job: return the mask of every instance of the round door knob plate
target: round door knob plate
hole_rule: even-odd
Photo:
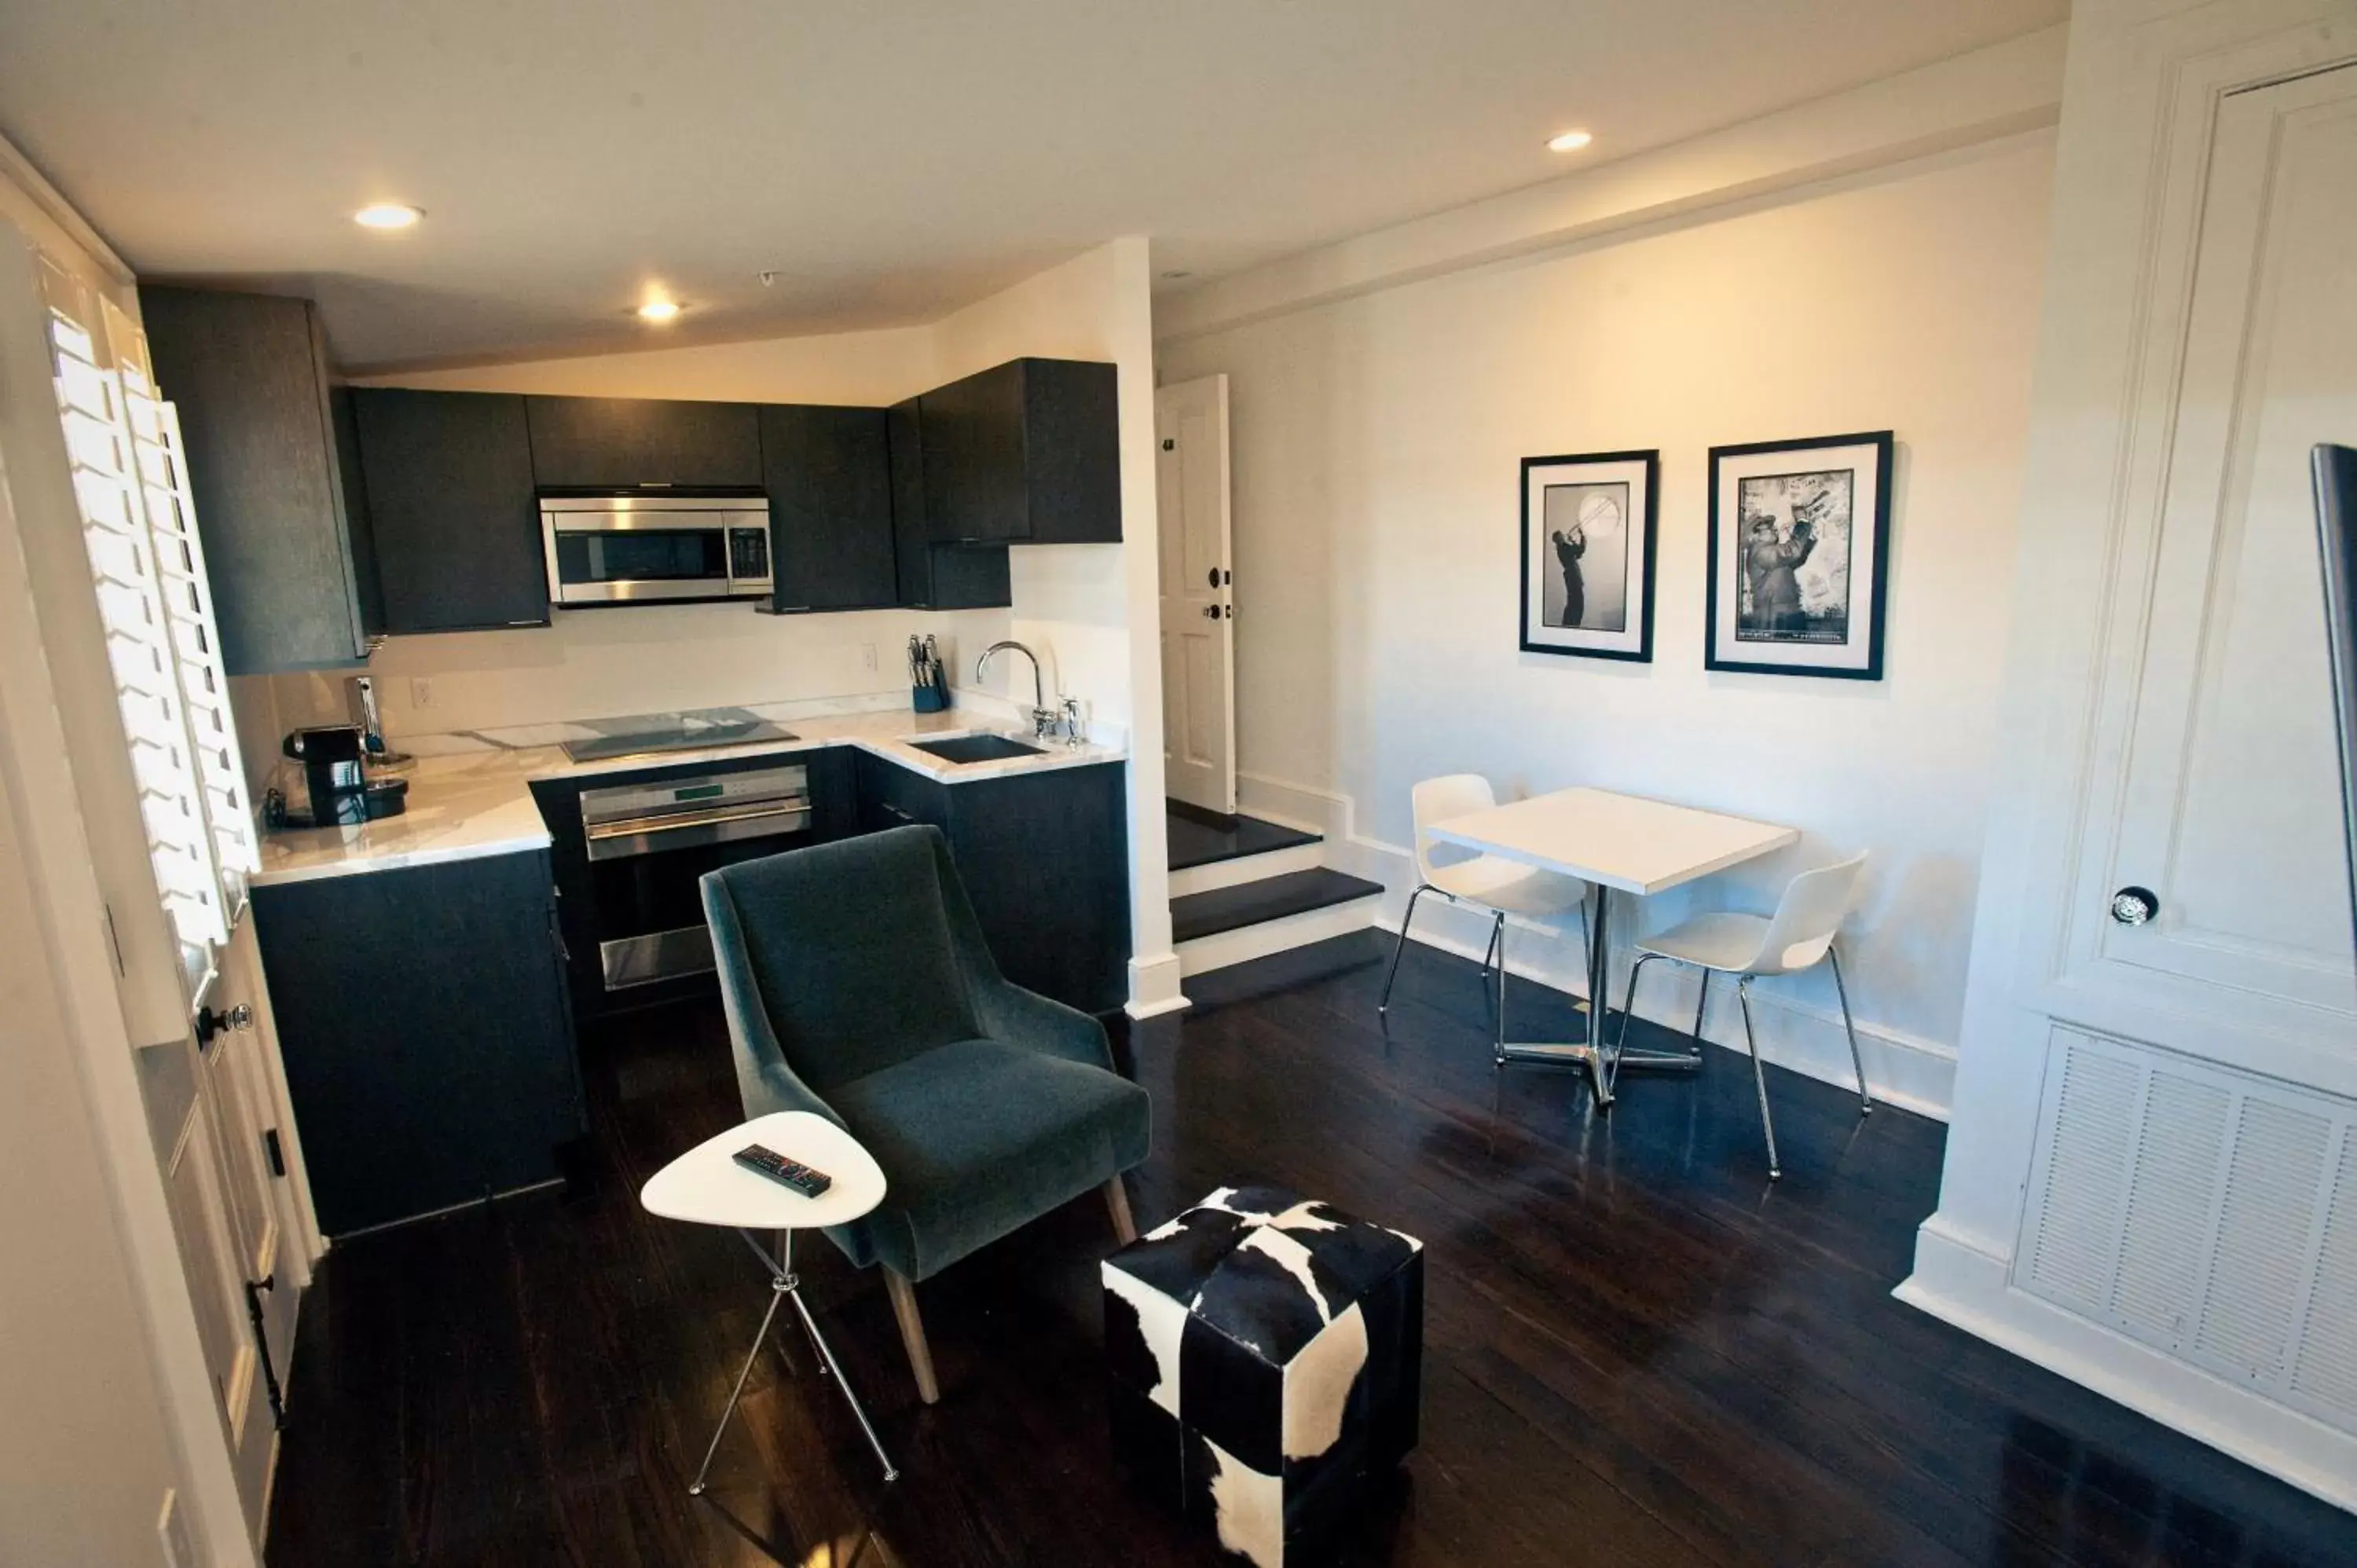
[[[2157,895],[2145,887],[2130,886],[2117,890],[2112,897],[2109,907],[2110,917],[2116,922],[2130,927],[2141,926],[2152,920],[2158,912],[2159,903]]]

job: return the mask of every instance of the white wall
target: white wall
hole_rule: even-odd
[[[2051,136],[2036,131],[1556,251],[1386,288],[1159,345],[1164,380],[1226,371],[1233,397],[1239,749],[1246,803],[1354,823],[1360,860],[1392,882],[1394,913],[1410,884],[1408,789],[1420,777],[1467,769],[1487,773],[1505,797],[1585,782],[1788,822],[1807,831],[1804,846],[1760,867],[1652,902],[1649,920],[1674,919],[1693,902],[1764,900],[1792,871],[1859,846],[1876,855],[1851,939],[1853,1001],[1871,1035],[1869,1072],[1930,1109],[1940,1110],[1957,1033],[2010,590],[2029,374],[2052,170]],[[1889,427],[1899,438],[1886,680],[1874,684],[1706,672],[1701,664],[1706,449],[1714,445]],[[1663,452],[1655,657],[1649,666],[1517,653],[1518,460],[1524,456],[1645,447]],[[1763,1009],[1763,1046],[1805,1068],[1846,1061],[1824,976],[1766,985],[1793,1005]],[[1577,967],[1568,944],[1525,938],[1516,954],[1566,981]],[[1692,993],[1648,977],[1655,1015],[1691,1017]]]
[[[1118,368],[1123,543],[1011,550],[1011,636],[1041,652],[1054,688],[1081,697],[1092,722],[1118,724],[1130,730],[1129,817],[1133,939],[1131,1008],[1143,1014],[1178,1003],[1177,961],[1171,953],[1161,748],[1157,499],[1153,415],[1154,358],[1147,247],[1144,239],[1114,241],[934,324],[937,378],[947,381],[1020,355],[1112,360]]]

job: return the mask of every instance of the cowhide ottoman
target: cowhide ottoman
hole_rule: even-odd
[[[1397,1466],[1418,1437],[1424,1256],[1418,1240],[1275,1188],[1222,1188],[1103,1263],[1113,1440],[1117,1465],[1136,1482],[1215,1531],[1224,1548],[1261,1568],[1280,1568],[1288,1553],[1319,1543],[1353,1510],[1366,1483]]]

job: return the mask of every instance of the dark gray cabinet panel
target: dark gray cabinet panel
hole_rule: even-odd
[[[1006,546],[937,544],[926,512],[920,399],[909,399],[887,410],[899,603],[909,607],[948,609],[1007,607],[1011,604],[1011,584]]]
[[[1027,358],[1015,360],[924,393],[920,402],[925,507],[931,536],[936,541],[1029,543],[1118,542],[1121,533],[1116,372],[1113,364]]]
[[[398,634],[546,625],[550,615],[524,399],[515,395],[358,388],[351,395],[386,631]]]
[[[1111,762],[946,785],[863,751],[856,757],[861,829],[873,832],[918,822],[942,830],[986,940],[1004,973],[1017,983],[1090,1013],[1108,1013],[1125,1002],[1130,946],[1124,765]]]
[[[350,665],[365,656],[365,637],[321,340],[310,301],[281,296],[155,286],[141,289],[141,308],[158,386],[178,405],[187,446],[188,468],[229,674],[244,674]]]
[[[254,887],[252,903],[293,1105],[321,1228],[332,1237],[554,1179],[556,1148],[586,1127],[563,982],[548,854],[530,852]]]
[[[898,602],[890,465],[885,409],[809,405],[767,405],[759,411],[764,482],[770,500],[774,609],[781,612],[886,607]]]
[[[622,489],[642,486],[751,488],[762,483],[760,449],[756,410],[753,404],[708,402],[532,396],[526,402],[535,483],[548,488]]]
[[[361,471],[359,441],[352,388],[331,387],[329,401],[334,446],[341,490],[344,498],[358,607],[363,633],[372,639],[386,631],[383,598],[364,478]]]

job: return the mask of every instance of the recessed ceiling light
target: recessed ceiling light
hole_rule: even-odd
[[[371,204],[361,209],[353,214],[354,221],[364,227],[376,230],[398,230],[414,226],[424,216],[422,209],[410,205],[386,202]]]
[[[678,301],[658,297],[649,299],[637,307],[637,313],[640,318],[652,323],[662,323],[671,321],[678,316],[683,307]]]
[[[1575,151],[1587,146],[1593,140],[1591,134],[1584,130],[1574,130],[1562,133],[1549,139],[1545,145],[1551,150],[1560,152]]]

